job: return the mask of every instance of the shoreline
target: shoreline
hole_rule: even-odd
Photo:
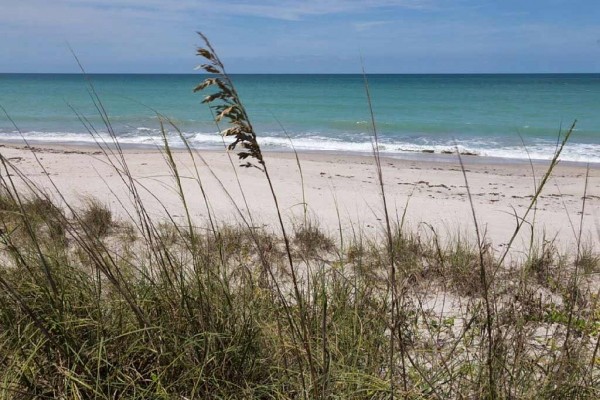
[[[341,228],[346,236],[357,230],[373,237],[381,235],[382,214],[381,201],[373,159],[365,155],[298,151],[304,177],[300,177],[294,152],[265,151],[265,156],[286,222],[293,225],[303,218],[303,193],[306,198],[310,218],[335,237]],[[474,243],[474,226],[463,176],[456,156],[433,157],[428,153],[423,157],[399,158],[381,155],[386,194],[392,218],[399,222],[406,209],[407,229],[425,238],[435,230],[441,238],[461,235]],[[127,189],[96,146],[82,146],[30,143],[31,149],[12,143],[0,142],[0,152],[26,176],[48,190],[51,186],[47,176],[41,171],[32,154],[33,149],[51,178],[68,201],[77,204],[90,196],[107,203],[115,214],[125,217],[128,210],[114,196],[128,196]],[[537,183],[545,172],[548,162],[490,160],[480,156],[464,156],[463,160],[479,225],[499,252],[515,230],[515,211],[521,216],[531,201],[533,191],[532,164]],[[194,171],[197,167],[215,217],[221,222],[234,222],[239,219],[222,186],[228,190],[240,209],[246,213],[235,179],[239,178],[255,221],[265,226],[276,227],[272,203],[263,174],[257,168],[239,168],[234,157],[235,174],[224,150],[199,150],[208,167],[198,160],[195,168],[186,150],[175,150],[174,155],[184,179],[184,193],[195,202],[191,207],[192,215],[199,223],[207,218],[206,206],[197,200],[200,194]],[[534,223],[534,242],[553,239],[558,247],[571,252],[576,241],[585,185],[586,165],[573,162],[560,162],[539,199]],[[158,149],[123,146],[123,152],[133,175],[144,188],[144,198],[154,216],[159,217],[167,210],[176,218],[181,218],[181,202],[175,190],[169,169]],[[600,242],[600,164],[590,164],[583,233],[584,243],[597,247]],[[514,248],[517,252],[524,251],[529,242],[530,225],[525,225]]]
[[[445,152],[441,153],[426,151],[412,151],[393,153],[381,153],[381,160],[385,159],[405,161],[425,162],[449,164],[459,162],[456,153]],[[499,157],[467,153],[461,153],[463,163],[468,164],[501,165],[512,165],[541,166],[548,165],[551,160]],[[73,141],[67,142],[55,141],[49,142],[42,140],[28,140],[27,143],[33,147],[46,149],[63,150],[70,152],[93,152],[99,147],[91,142],[79,142]],[[354,157],[358,159],[373,158],[373,154],[369,152],[330,150],[295,149],[298,154],[316,156],[323,155],[327,157],[341,156],[346,157]],[[159,147],[149,144],[119,143],[120,148],[127,152],[161,152]],[[600,169],[600,162],[593,162],[565,160],[560,160],[561,165],[576,167],[585,167],[589,165],[590,169]],[[266,147],[261,150],[266,154],[277,156],[294,155],[294,149],[275,149]],[[0,147],[26,148],[27,144],[21,140],[14,140],[0,139]],[[216,153],[225,151],[225,149],[215,146],[194,148],[193,150],[201,152]],[[187,153],[184,147],[172,146],[171,151]],[[107,143],[109,148],[117,148],[111,143]]]

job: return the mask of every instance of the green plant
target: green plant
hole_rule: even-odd
[[[580,244],[577,254],[563,255],[549,241],[527,251],[529,258],[505,265],[506,253],[495,254],[481,233],[476,244],[459,237],[425,237],[387,219],[383,238],[356,227],[351,240],[334,241],[307,219],[288,237],[273,190],[274,210],[282,227],[278,234],[249,222],[254,220],[237,207],[240,225],[225,224],[211,213],[210,192],[205,190],[197,166],[210,167],[190,145],[181,153],[171,148],[165,127],[173,123],[159,114],[164,142],[162,153],[170,174],[169,182],[181,202],[176,209],[158,202],[163,214],[149,213],[145,199],[159,200],[128,169],[128,153],[121,149],[99,98],[93,97],[114,144],[98,143],[99,149],[127,189],[127,194],[112,199],[124,209],[117,218],[105,204],[92,199],[84,209],[73,206],[47,175],[42,186],[0,153],[0,398],[140,398],[274,398],[438,399],[469,398],[596,398],[600,395],[598,278],[595,248]],[[198,52],[209,61],[203,68],[211,74],[204,88],[217,90],[208,96],[217,103],[217,117],[228,125],[244,161],[262,169],[271,185],[267,167],[249,119],[221,63],[208,43]],[[209,219],[197,222],[188,207],[192,200],[184,188],[180,162],[184,156],[191,158],[193,178],[200,187]],[[374,151],[385,209],[387,205],[380,155]],[[558,160],[558,153],[544,176],[546,181]],[[515,231],[525,225],[526,210]]]
[[[84,208],[79,215],[82,228],[91,235],[98,237],[103,237],[109,234],[110,229],[113,224],[113,219],[112,212],[104,205],[95,199],[88,199]]]

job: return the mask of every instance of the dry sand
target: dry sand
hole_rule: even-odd
[[[294,224],[303,218],[303,186],[310,218],[335,236],[340,224],[345,236],[361,231],[375,238],[382,233],[382,205],[376,170],[371,156],[316,153],[299,153],[304,181],[302,185],[294,153],[269,152],[265,156],[286,223]],[[406,225],[422,235],[431,235],[431,226],[443,237],[466,235],[472,240],[475,236],[473,220],[463,175],[456,156],[424,155],[410,159],[382,158],[386,196],[394,219],[401,219],[406,207]],[[127,189],[117,173],[97,148],[34,144],[30,149],[22,145],[6,143],[0,146],[0,153],[31,180],[53,192],[50,178],[68,201],[78,203],[91,196],[109,204],[112,211],[124,218],[132,208]],[[534,191],[534,180],[530,163],[466,156],[463,159],[479,225],[496,250],[503,248],[515,229],[517,215],[522,216],[529,204]],[[276,216],[267,183],[262,172],[255,168],[240,168],[233,153],[234,169],[224,151],[199,151],[202,157],[222,183],[222,187],[200,159],[196,159],[197,169],[215,215],[222,222],[239,220],[239,216],[223,188],[227,190],[242,210],[247,211],[236,180],[238,175],[256,225],[269,225],[275,229]],[[559,249],[571,251],[575,248],[580,224],[586,173],[586,165],[560,163],[539,199],[534,226],[535,240],[555,239]],[[125,149],[124,153],[128,167],[139,184],[148,209],[159,218],[165,215],[163,205],[176,219],[184,217],[183,208],[170,170],[163,155],[155,149]],[[591,165],[589,173],[588,188],[582,229],[584,242],[597,246],[600,240],[600,165]],[[175,153],[192,217],[200,224],[207,218],[207,210],[197,181],[194,163],[185,151]],[[532,227],[527,223],[515,244],[517,250],[526,248]],[[548,163],[535,163],[535,177],[538,185]],[[34,154],[44,166],[45,173],[35,159]],[[528,221],[533,222],[534,213],[530,213]],[[60,202],[59,196],[52,194],[53,198]]]

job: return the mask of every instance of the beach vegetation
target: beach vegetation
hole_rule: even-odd
[[[81,213],[80,211],[82,229],[87,230],[92,235],[99,237],[103,237],[109,234],[114,221],[111,210],[104,204],[95,198],[91,198],[86,201],[85,207]]]
[[[111,143],[97,142],[101,154],[129,191],[115,200],[128,212],[120,216],[99,200],[89,199],[81,205],[71,204],[56,188],[51,175],[45,177],[50,184],[43,187],[0,153],[0,399],[46,398],[233,399],[246,398],[277,399],[595,399],[600,397],[600,255],[597,249],[580,241],[576,253],[560,253],[552,240],[534,241],[523,259],[509,258],[509,250],[547,183],[574,126],[565,134],[505,248],[497,252],[478,224],[476,208],[471,204],[476,240],[460,236],[445,238],[429,226],[411,230],[390,212],[373,116],[374,157],[384,214],[380,231],[371,235],[356,225],[351,236],[341,229],[338,238],[325,231],[305,211],[302,220],[287,224],[277,199],[277,184],[268,173],[268,155],[261,151],[254,128],[231,79],[208,40],[201,35],[205,45],[197,50],[206,76],[195,90],[204,92],[219,127],[243,167],[258,168],[267,181],[277,228],[262,224],[243,194],[243,181],[235,182],[242,194],[220,183],[238,218],[238,224],[216,219],[207,190],[196,169],[188,179],[200,188],[202,197],[189,198],[165,126],[176,128],[168,118],[157,114],[165,142],[161,151],[180,207],[162,205],[163,215],[151,213],[144,199],[145,185],[133,175],[98,95],[89,87]],[[211,170],[199,151],[188,146],[180,153],[192,159],[194,167]],[[188,204],[200,201],[206,208],[206,220],[195,220]],[[469,189],[467,173],[463,167],[465,186]]]

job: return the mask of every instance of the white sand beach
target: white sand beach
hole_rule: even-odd
[[[294,154],[269,152],[265,157],[285,220],[292,224],[303,219],[303,190],[309,217],[335,237],[341,228],[344,236],[360,231],[376,236],[382,232],[383,209],[373,157],[366,156],[320,153],[299,153],[303,179],[302,181]],[[424,155],[413,159],[382,158],[383,176],[388,204],[393,219],[399,221],[404,217],[406,228],[424,235],[430,235],[433,229],[442,237],[454,237],[459,234],[475,240],[474,224],[463,175],[456,155],[437,159]],[[125,218],[133,205],[123,200],[128,198],[128,188],[98,148],[50,145],[24,145],[5,143],[0,148],[0,153],[27,177],[50,192],[57,203],[62,202],[52,185],[57,188],[68,202],[78,203],[91,196],[107,204],[115,214]],[[198,182],[199,177],[214,213],[220,222],[239,221],[239,214],[226,193],[224,187],[244,214],[247,210],[235,177],[239,177],[255,225],[271,224],[276,230],[273,203],[264,174],[257,168],[240,168],[236,156],[232,152],[233,168],[225,151],[199,151],[194,163],[186,151],[177,151],[175,156],[192,216],[200,226],[207,218],[207,210]],[[534,163],[535,179],[529,162],[463,156],[463,160],[477,219],[482,232],[496,249],[502,249],[513,234],[518,219],[524,215],[535,192],[534,183],[539,184],[547,168],[547,163]],[[586,165],[561,163],[556,168],[541,194],[535,211],[531,211],[514,246],[516,250],[528,248],[533,226],[534,242],[553,239],[558,249],[570,251],[575,249],[579,233],[586,178]],[[184,216],[183,209],[170,168],[161,152],[153,149],[125,149],[124,154],[129,170],[136,180],[148,208],[157,217],[166,217],[165,209],[176,219]],[[597,245],[600,239],[600,168],[594,164],[590,168],[582,231],[582,243]]]

